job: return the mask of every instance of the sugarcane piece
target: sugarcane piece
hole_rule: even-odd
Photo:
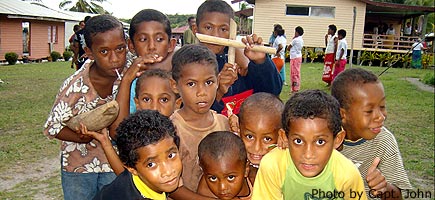
[[[229,39],[233,40],[236,39],[237,27],[237,26],[236,22],[232,19],[230,19],[230,27],[229,31],[230,35],[229,34]],[[228,63],[232,64],[233,66],[235,63],[235,47],[229,47],[228,52]]]
[[[88,112],[82,113],[70,119],[66,124],[70,129],[75,130],[80,130],[80,123],[86,126],[88,130],[93,131],[98,131],[109,126],[116,118],[118,115],[119,110],[119,106],[117,102],[113,100],[92,110]]]

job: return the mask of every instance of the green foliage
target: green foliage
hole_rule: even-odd
[[[309,59],[310,57],[310,62],[313,63],[316,59],[321,58],[324,56],[324,52],[319,50],[316,50],[312,48],[307,48],[307,55],[304,55],[303,54],[304,58],[308,56]]]
[[[79,0],[75,1],[75,5],[73,0],[64,0],[60,3],[59,4],[59,8],[62,10],[67,10],[71,11],[88,13],[99,14],[111,14],[103,8],[100,4],[108,0]],[[70,5],[70,4],[74,5],[68,9],[67,6]],[[98,2],[98,4],[96,3],[94,2]]]
[[[18,54],[14,52],[8,52],[5,54],[5,58],[9,65],[13,65],[16,64],[16,63],[18,59]]]
[[[428,69],[430,65],[431,66],[434,66],[435,62],[434,64],[434,55],[430,53],[426,53],[422,55],[422,68],[424,69]]]
[[[424,76],[423,81],[423,83],[430,85],[435,86],[435,78],[434,73],[428,73]]]
[[[408,53],[403,55],[397,54],[400,55],[399,59],[400,59],[399,61],[401,62],[403,66],[401,67],[408,68],[409,68],[411,61],[411,54]]]
[[[53,62],[55,62],[61,57],[60,53],[56,51],[52,51],[50,54],[50,56]]]
[[[167,15],[171,24],[171,28],[174,28],[183,26],[188,25],[187,19],[191,16],[196,16],[192,14],[190,15],[182,15],[176,14],[174,15]]]
[[[73,56],[73,52],[71,51],[64,51],[63,53],[63,57],[65,61],[67,61]]]

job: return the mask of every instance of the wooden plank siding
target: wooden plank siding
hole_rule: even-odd
[[[64,50],[65,40],[64,36],[65,32],[64,22],[48,21],[30,19],[12,18],[8,18],[4,15],[0,15],[0,59],[4,60],[5,53],[10,52],[14,52],[18,54],[20,60],[23,53],[22,28],[22,22],[30,22],[30,42],[29,59],[41,59],[46,58],[50,56],[50,49],[48,41],[48,26],[57,26],[57,42],[53,44],[53,50],[58,52],[62,54]]]
[[[353,7],[355,6],[357,10],[357,17],[355,27],[355,35],[354,44],[355,48],[361,48],[362,46],[364,28],[365,20],[366,4],[362,2],[353,0],[318,0],[314,1],[300,0],[255,0],[253,32],[262,37],[266,44],[273,30],[273,24],[279,23],[284,27],[287,38],[287,44],[290,43],[294,35],[294,30],[297,25],[303,27],[304,31],[303,39],[306,47],[325,47],[324,37],[327,32],[329,24],[335,24],[338,30],[341,29],[345,29],[347,33],[346,39],[350,50],[353,18]],[[306,16],[296,16],[286,15],[286,5],[311,6],[320,6],[335,7],[335,18],[314,17]]]

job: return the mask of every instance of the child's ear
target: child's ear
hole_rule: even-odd
[[[125,168],[132,174],[137,176],[138,174],[137,170],[131,167],[128,167],[124,165]]]
[[[138,108],[139,104],[139,99],[136,97],[134,97],[134,100],[136,108]]]
[[[134,54],[136,54],[134,46],[133,41],[129,38],[127,41],[129,51]]]
[[[346,122],[347,117],[347,113],[345,109],[344,108],[340,108],[340,112],[342,123],[343,124],[347,123]]]
[[[245,178],[249,176],[250,167],[249,166],[249,161],[247,161],[246,164],[245,168],[245,172],[244,176]]]
[[[170,81],[171,88],[174,92],[175,93],[179,93],[177,86],[177,84],[175,80],[171,78]]]
[[[169,53],[173,52],[176,46],[177,42],[175,38],[171,38],[169,42],[168,53]]]
[[[94,57],[92,51],[89,47],[84,47],[85,52],[87,56],[89,59],[94,60]]]
[[[334,142],[334,149],[340,150],[339,148],[342,144],[346,135],[346,133],[342,127],[342,130],[338,133],[337,134],[335,137]]]

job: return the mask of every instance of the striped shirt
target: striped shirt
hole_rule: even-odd
[[[390,131],[383,127],[381,132],[374,139],[370,140],[361,139],[356,141],[345,140],[343,144],[343,149],[341,153],[351,160],[359,170],[364,181],[365,188],[368,196],[369,188],[366,179],[368,169],[371,165],[375,157],[379,157],[381,160],[377,168],[382,172],[388,183],[392,184],[401,189],[413,189],[410,183],[406,172],[404,168],[402,159],[395,137]]]

